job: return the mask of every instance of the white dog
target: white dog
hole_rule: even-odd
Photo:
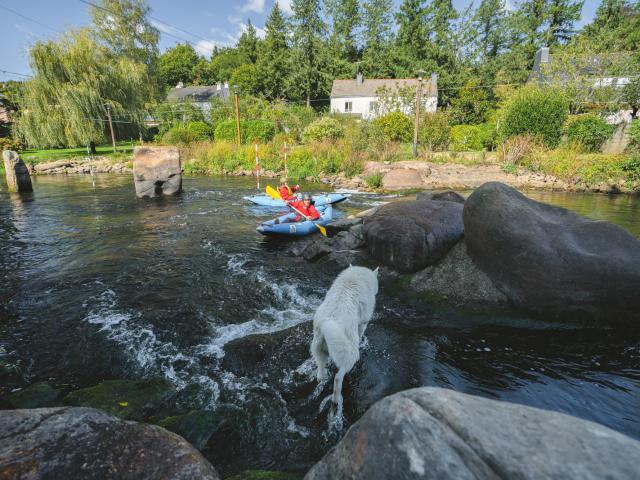
[[[311,353],[318,366],[317,375],[318,382],[327,379],[327,364],[329,357],[338,368],[334,381],[332,400],[334,406],[342,401],[341,391],[343,379],[346,373],[351,370],[359,358],[359,344],[367,325],[371,318],[375,307],[375,297],[378,291],[378,268],[373,271],[364,267],[350,266],[338,275],[326,295],[325,299],[316,312],[313,321],[314,335],[311,345]]]

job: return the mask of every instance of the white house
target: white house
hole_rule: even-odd
[[[418,82],[417,78],[397,79],[366,79],[359,73],[355,79],[334,80],[330,96],[330,104],[331,112],[355,115],[365,119],[369,119],[386,113],[379,103],[380,92],[384,90],[392,94],[402,87],[411,87],[415,92]],[[437,74],[432,74],[430,79],[422,80],[421,101],[422,111],[433,112],[437,109]],[[412,105],[404,105],[399,108],[409,115]]]
[[[171,102],[191,102],[205,113],[209,111],[211,107],[211,99],[216,97],[222,100],[228,99],[230,95],[230,91],[228,82],[219,82],[215,85],[209,86],[192,86],[184,87],[181,81],[176,87],[171,89],[167,95],[167,100]]]

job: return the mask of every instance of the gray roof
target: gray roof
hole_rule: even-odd
[[[167,100],[172,101],[183,101],[206,102],[210,101],[213,97],[217,97],[221,99],[225,99],[229,98],[230,94],[229,88],[222,85],[219,88],[216,84],[212,86],[194,86],[178,88],[172,88],[168,93]]]
[[[334,80],[330,96],[333,98],[348,97],[376,97],[379,88],[384,87],[392,91],[402,87],[416,87],[418,80],[415,78],[393,79],[374,79],[365,78],[359,85],[356,79]],[[423,94],[427,96],[437,96],[437,81],[433,81],[429,79],[424,79],[422,88]]]

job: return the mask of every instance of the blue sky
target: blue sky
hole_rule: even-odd
[[[291,12],[291,0],[182,0],[178,2],[171,0],[146,0],[151,7],[155,25],[162,31],[160,46],[162,51],[180,42],[176,37],[192,42],[201,54],[207,55],[214,45],[233,45],[245,27],[248,17],[257,28],[259,34],[263,33],[264,22],[273,5],[277,1],[285,12]],[[71,27],[80,27],[89,24],[88,6],[78,0],[0,0],[0,46],[0,69],[14,73],[0,72],[0,80],[17,79],[22,78],[12,73],[30,74],[27,57],[28,47],[37,41],[51,38]],[[580,25],[590,21],[600,0],[586,0]],[[470,0],[453,0],[458,9],[469,4]],[[508,5],[518,0],[507,0]],[[394,0],[395,5],[399,4],[401,0]]]

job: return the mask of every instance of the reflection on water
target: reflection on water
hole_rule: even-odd
[[[178,407],[184,411],[194,408],[213,409],[276,402],[268,410],[284,429],[260,440],[266,453],[282,444],[299,456],[297,463],[304,466],[321,456],[335,439],[324,434],[325,423],[316,419],[319,401],[312,396],[313,384],[294,379],[299,364],[276,364],[267,375],[236,376],[220,367],[226,343],[250,334],[274,332],[310,320],[339,268],[328,262],[308,263],[285,254],[287,242],[269,241],[255,232],[256,223],[277,214],[247,205],[240,198],[255,191],[252,179],[186,178],[181,197],[137,200],[130,176],[99,176],[93,189],[90,177],[34,177],[34,195],[22,197],[0,192],[0,344],[19,367],[20,377],[0,380],[0,393],[33,381],[46,380],[65,390],[96,384],[101,379],[164,376],[179,388]],[[377,399],[408,387],[434,385],[569,413],[606,425],[640,439],[640,334],[636,331],[618,332],[605,328],[552,323],[504,314],[472,313],[418,301],[399,286],[395,276],[383,274],[376,316],[368,332],[361,363],[345,381],[345,417],[351,424]],[[596,219],[612,220],[640,237],[638,197],[536,192],[529,197],[566,207]],[[358,195],[338,208],[349,214],[390,199]],[[291,455],[283,460],[244,461],[247,466],[293,466]],[[305,358],[309,347],[302,344],[300,353]],[[220,463],[217,451],[206,454]],[[281,390],[292,381],[291,393]]]

